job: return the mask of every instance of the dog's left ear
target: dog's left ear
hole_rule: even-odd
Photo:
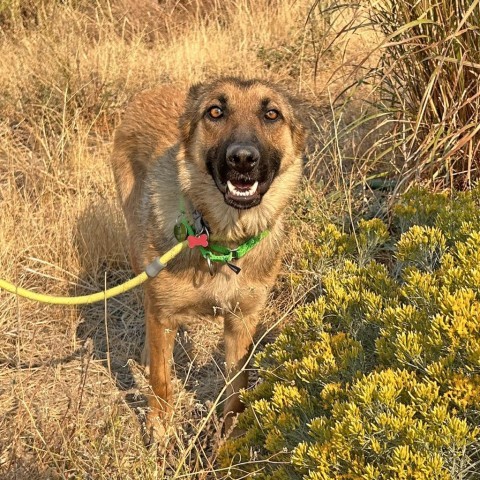
[[[179,120],[179,128],[182,141],[186,141],[194,130],[197,123],[201,118],[202,114],[199,110],[199,106],[207,89],[206,85],[202,83],[196,83],[191,86],[187,94],[186,98],[184,111]]]

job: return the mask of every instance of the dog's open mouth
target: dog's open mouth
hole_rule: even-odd
[[[248,143],[229,143],[220,149],[211,149],[207,155],[207,168],[218,189],[223,195],[226,204],[237,209],[249,209],[260,204],[263,197],[269,189],[277,173],[280,163],[280,155],[274,153],[262,156],[261,151],[255,145]]]
[[[250,208],[259,204],[261,200],[260,185],[258,180],[236,179],[227,180],[224,190],[224,198],[226,203],[231,206],[238,209],[245,209]]]
[[[228,193],[234,197],[250,197],[256,194],[258,186],[258,181],[253,182],[245,181],[235,181],[233,182],[229,180],[227,182]]]

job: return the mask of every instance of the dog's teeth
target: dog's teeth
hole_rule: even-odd
[[[258,185],[258,181],[257,181],[247,190],[241,190],[237,189],[228,179],[227,184],[227,186],[229,191],[236,196],[246,197],[249,196],[254,195],[257,189]]]

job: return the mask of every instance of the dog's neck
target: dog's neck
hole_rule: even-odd
[[[223,195],[216,186],[211,176],[208,172],[201,173],[181,156],[177,166],[179,185],[186,201],[190,204],[191,212],[198,210],[208,225],[213,239],[222,242],[242,242],[261,233],[266,230],[275,231],[281,230],[283,213],[290,202],[299,185],[302,169],[302,161],[300,157],[289,167],[289,171],[279,173],[272,183],[268,191],[263,197],[260,205],[247,209],[237,209],[226,204]]]
[[[195,210],[200,213],[205,224],[207,225],[211,238],[217,241],[232,242],[242,242],[260,234],[263,231],[274,228],[280,220],[280,215],[272,215],[273,212],[268,212],[268,205],[262,204],[247,210],[239,210],[229,206],[225,203],[220,193],[220,198],[214,204],[214,208],[202,198],[190,192],[184,192],[183,194],[186,201],[186,212],[190,217]]]

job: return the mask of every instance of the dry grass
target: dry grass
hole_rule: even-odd
[[[397,120],[390,141],[392,148],[403,161],[400,171],[404,183],[421,180],[445,187],[469,188],[480,179],[480,90],[478,81],[480,70],[480,2],[476,0],[447,0],[440,2],[409,0],[402,2],[386,0],[376,4],[372,11],[372,20],[389,40],[385,47],[380,69],[376,72],[382,77],[380,109],[392,113]]]
[[[225,1],[203,0],[156,2],[152,0],[33,2],[18,0],[0,6],[0,216],[0,276],[25,287],[51,293],[86,293],[119,283],[130,277],[123,222],[116,200],[108,159],[113,129],[130,97],[138,91],[162,81],[183,85],[222,74],[262,77],[285,83],[308,98],[314,107],[315,140],[321,139],[308,167],[311,182],[326,179],[310,196],[336,189],[346,194],[331,198],[332,213],[352,210],[352,183],[368,174],[360,161],[349,178],[341,173],[363,147],[362,140],[346,127],[363,115],[362,106],[351,101],[332,109],[332,102],[345,86],[360,76],[374,38],[369,32],[346,31],[353,13],[333,10],[326,16],[319,11],[327,5],[304,0]],[[143,340],[143,314],[140,289],[103,304],[79,308],[44,306],[0,292],[0,475],[7,479],[93,478],[97,479],[224,478],[227,473],[215,470],[215,455],[221,424],[216,412],[223,383],[221,325],[192,325],[179,336],[175,355],[177,406],[171,437],[158,453],[144,448],[140,428],[144,412],[147,383],[138,364]],[[266,329],[285,319],[301,295],[285,278],[279,284],[265,317]],[[284,270],[290,273],[300,237],[308,230],[300,212],[292,212],[293,242]]]

